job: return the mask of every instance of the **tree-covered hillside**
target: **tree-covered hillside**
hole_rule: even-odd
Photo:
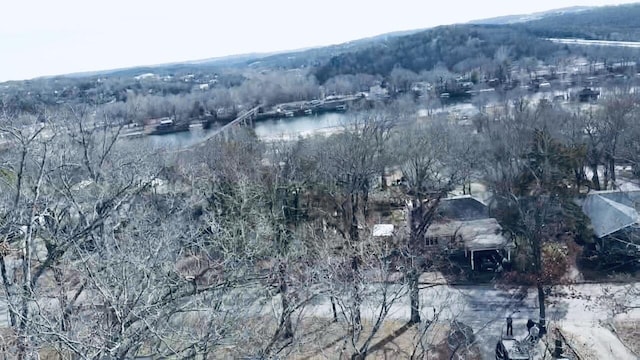
[[[316,75],[319,81],[323,82],[335,75],[365,73],[387,76],[395,67],[400,67],[417,72],[430,69],[439,64],[451,68],[460,63],[472,59],[479,62],[483,59],[493,59],[498,49],[506,46],[509,50],[509,55],[515,59],[523,57],[532,57],[545,58],[562,48],[561,47],[538,38],[521,29],[503,26],[479,25],[456,25],[439,27],[415,34],[392,39],[358,51],[338,55],[333,57],[325,64],[317,68]]]
[[[481,65],[485,59],[494,59],[498,48],[507,47],[510,59],[515,60],[526,57],[533,57],[544,61],[557,55],[557,51],[566,51],[568,48],[552,44],[543,39],[551,37],[570,37],[592,39],[640,41],[640,4],[628,5],[596,8],[582,11],[548,15],[536,20],[520,24],[504,25],[475,24],[443,26],[410,35],[393,38],[375,43],[365,48],[335,55],[316,69],[316,76],[321,83],[336,75],[364,73],[386,76],[397,66],[417,72],[431,69],[439,64],[451,69],[464,62],[468,65],[470,61],[477,65]]]
[[[570,13],[546,17],[520,25],[522,28],[526,29],[536,36],[545,37],[565,37],[591,39],[613,40],[636,41],[640,41],[640,4],[625,5],[597,8],[577,13]]]

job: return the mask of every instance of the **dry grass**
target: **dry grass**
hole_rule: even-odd
[[[433,324],[425,330],[424,325],[412,325],[405,322],[387,320],[371,341],[367,359],[409,359],[413,353],[418,354],[423,353],[425,359],[449,359],[451,354],[445,342],[449,329],[448,324]],[[349,334],[342,323],[326,323],[321,331],[308,331],[316,335],[305,340],[308,341],[301,342],[287,358],[303,360],[340,359],[349,359],[355,350]],[[371,332],[371,324],[365,323],[360,340],[355,345],[360,347]],[[472,356],[465,356],[464,359],[476,359]]]
[[[413,325],[405,322],[388,319],[373,338],[370,344],[367,359],[409,359],[413,353],[424,355],[423,359],[437,360],[450,358],[451,352],[446,344],[446,338],[450,329],[447,323],[434,323],[425,328],[426,324]],[[305,360],[338,359],[348,360],[355,351],[348,328],[344,322],[333,323],[330,319],[309,317],[295,323],[295,339],[278,354],[281,358]],[[262,348],[268,343],[275,328],[275,323],[271,317],[255,317],[244,322],[248,328],[255,329],[260,326],[259,334],[254,333],[244,338],[242,342],[222,346],[213,357],[217,359],[235,359],[245,354],[247,350]],[[41,359],[54,360],[68,359],[70,354],[61,354],[51,349],[41,349],[40,354]],[[360,338],[355,345],[359,347],[369,335],[371,331],[372,324],[364,323]],[[478,348],[473,348],[466,351],[457,352],[467,360],[481,359],[476,355]],[[7,340],[12,339],[11,333],[6,333],[3,337]],[[237,334],[239,339],[244,337]]]
[[[445,340],[449,330],[448,325],[442,324],[432,325],[425,330],[424,325],[411,325],[401,321],[387,320],[370,342],[369,352],[366,359],[408,359],[417,347],[416,353],[420,353],[423,348],[419,345],[421,338],[426,354],[425,359],[449,359],[450,354]],[[288,347],[278,354],[281,358],[304,360],[339,359],[350,359],[356,350],[352,341],[348,328],[344,322],[333,323],[330,319],[309,317],[296,324],[294,340]],[[226,348],[224,352],[218,352],[215,357],[219,359],[229,359],[238,358],[249,344],[235,344]],[[371,332],[372,323],[364,323],[360,337],[355,346],[361,346]],[[274,326],[265,326],[263,334],[273,334]],[[263,339],[258,340],[263,347],[269,339]],[[271,321],[263,318],[260,322],[264,325]],[[259,345],[252,341],[251,345]]]
[[[615,332],[618,337],[629,350],[630,350],[635,354],[640,357],[640,321],[637,320],[633,321],[622,320],[624,321],[619,320],[614,322]]]
[[[387,319],[370,343],[367,359],[409,359],[416,348],[416,354],[424,354],[420,358],[432,360],[450,359],[451,353],[445,342],[450,328],[447,323],[439,323],[431,325],[425,329],[425,324],[411,325],[405,322]],[[335,323],[326,318],[307,317],[294,324],[294,338],[290,344],[276,344],[273,349],[284,347],[282,351],[278,352],[277,357],[284,359],[309,360],[339,359],[344,360],[349,360],[355,351],[348,328],[343,321]],[[239,334],[234,338],[243,340],[218,349],[214,355],[214,359],[237,359],[248,353],[254,353],[259,349],[264,348],[270,340],[275,330],[275,323],[273,317],[253,317],[243,321],[247,328],[260,329],[244,338]],[[457,351],[460,356],[453,359],[479,360],[478,348],[474,346],[470,349]],[[360,338],[355,346],[361,346],[370,333],[372,324],[364,323]]]

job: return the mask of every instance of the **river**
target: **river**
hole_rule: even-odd
[[[258,138],[265,140],[290,139],[300,136],[308,136],[315,133],[322,133],[335,130],[348,125],[351,118],[349,114],[336,112],[338,113],[328,113],[301,117],[274,119],[258,122],[255,125],[255,132]]]
[[[331,132],[348,124],[350,117],[347,113],[325,113],[325,114],[288,118],[266,120],[255,123],[254,130],[258,138],[265,141],[282,140],[287,140],[294,139],[300,136],[308,136],[312,134]],[[152,148],[158,149],[165,148],[183,148],[188,147],[201,141],[212,131],[216,131],[216,129],[206,130],[199,128],[192,128],[191,131],[160,135],[155,135],[144,137],[142,141],[148,141]]]
[[[640,48],[640,42],[630,41],[619,41],[597,40],[576,39],[570,38],[548,38],[549,41],[562,44],[575,45],[601,46],[625,47],[636,48]]]
[[[255,123],[254,130],[258,138],[264,141],[294,140],[300,137],[305,137],[315,134],[329,134],[340,130],[351,122],[353,113],[334,112],[315,115],[298,117],[264,120]],[[217,129],[204,130],[198,127],[190,129],[192,131],[160,135],[148,136],[135,140],[148,141],[153,149],[178,149],[187,147],[200,142],[206,137],[212,135]],[[417,111],[416,118],[423,118],[431,114],[447,112],[463,118],[469,118],[478,113],[476,106],[470,103],[457,103],[438,107],[430,110],[423,109]],[[576,88],[550,89],[533,93],[527,92],[523,95],[535,104],[542,98],[551,100],[557,95],[566,95],[579,92],[582,88],[577,86]],[[575,103],[580,107],[581,103]],[[605,89],[597,89],[603,91]]]

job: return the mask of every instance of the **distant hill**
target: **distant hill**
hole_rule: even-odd
[[[132,77],[147,73],[153,73],[161,76],[165,75],[180,74],[208,70],[214,71],[217,69],[233,67],[244,67],[250,65],[269,67],[283,67],[290,68],[316,65],[332,56],[369,46],[374,43],[418,32],[423,30],[407,30],[378,35],[335,45],[294,50],[288,50],[265,53],[251,53],[180,62],[138,66],[114,69],[73,73],[64,75],[46,76],[41,78],[67,77],[72,78],[81,78],[103,76]]]
[[[540,37],[581,38],[585,39],[598,40],[640,41],[640,3],[635,4],[593,8],[582,11],[549,15],[537,20],[527,22],[518,25]]]
[[[394,39],[424,31],[424,29],[416,29],[382,34],[375,36],[323,47],[315,47],[301,50],[284,52],[252,60],[248,64],[255,67],[286,68],[312,67],[321,65],[333,57],[343,54],[362,50],[367,48],[385,43]]]
[[[397,66],[416,72],[433,69],[438,63],[451,69],[458,65],[464,67],[463,62],[481,64],[485,64],[493,58],[499,48],[504,46],[509,48],[511,59],[532,56],[543,58],[552,54],[562,47],[532,35],[523,29],[500,25],[465,25],[443,26],[413,34],[390,39],[359,50],[336,55],[316,69],[316,76],[321,83],[336,75],[366,73],[386,76]]]
[[[182,62],[168,63],[154,65],[136,66],[123,68],[94,71],[66,74],[60,76],[72,78],[80,78],[102,76],[112,76],[131,77],[146,73],[154,73],[160,75],[166,75],[180,73],[186,73],[194,71],[201,71],[204,69],[210,69],[239,66],[244,66],[253,60],[276,54],[276,52],[271,53],[255,53],[235,55]],[[61,77],[59,76],[49,76],[44,78]]]
[[[482,24],[486,25],[490,24],[497,25],[504,25],[520,23],[543,19],[545,17],[569,14],[581,12],[587,10],[594,9],[594,7],[578,6],[570,7],[529,14],[510,15],[485,19],[475,20],[468,23],[473,24]]]
[[[78,78],[104,76],[132,77],[145,73],[153,73],[161,76],[202,71],[213,72],[226,67],[291,68],[310,67],[315,69],[315,74],[321,82],[335,75],[362,73],[387,75],[397,65],[417,72],[430,69],[439,63],[451,68],[463,61],[480,61],[492,58],[500,46],[509,47],[513,59],[528,56],[543,58],[561,48],[557,45],[542,40],[545,38],[575,38],[613,40],[640,41],[640,3],[635,4],[606,7],[572,7],[531,14],[506,16],[474,21],[467,24],[443,26],[430,29],[412,30],[389,33],[336,45],[270,53],[253,53],[182,62],[71,74],[63,77]]]
[[[549,43],[545,38],[573,38],[640,41],[640,4],[606,7],[577,7],[554,10],[536,14],[480,20],[473,24],[443,26],[413,34],[388,39],[357,50],[335,55],[316,68],[316,77],[322,82],[336,75],[363,73],[387,75],[397,66],[417,72],[431,69],[439,63],[450,69],[467,67],[472,62],[479,64],[493,58],[498,48],[504,46],[508,48],[511,60],[516,60],[525,57],[535,57],[542,60],[551,57],[558,51],[571,51],[568,47]]]

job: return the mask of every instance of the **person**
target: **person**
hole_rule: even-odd
[[[535,323],[529,331],[529,336],[532,342],[533,340],[533,342],[537,341],[540,335],[540,329],[538,325],[536,324]]]
[[[508,258],[503,258],[502,261],[502,267],[504,270],[505,271],[510,271],[510,262],[506,259]]]
[[[535,324],[533,320],[529,319],[528,318],[527,325],[527,330],[530,334],[531,329]]]
[[[513,329],[512,322],[512,318],[513,317],[509,316],[507,318],[507,336],[513,336]]]

